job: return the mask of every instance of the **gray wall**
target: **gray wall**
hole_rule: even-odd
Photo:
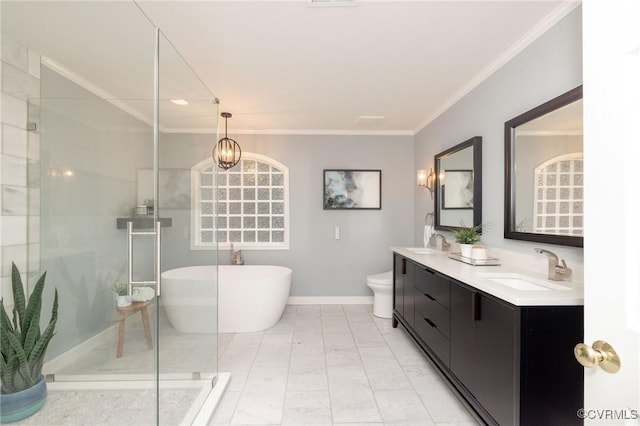
[[[578,7],[449,109],[419,132],[416,136],[414,169],[419,169],[433,163],[433,155],[474,136],[483,136],[483,242],[493,247],[532,254],[531,248],[539,244],[503,239],[504,193],[504,122],[577,86],[582,83],[582,44],[581,7]],[[416,190],[414,241],[417,245],[422,242],[423,219],[426,212],[433,211],[433,201]],[[569,260],[582,261],[582,249],[556,246],[550,248]]]
[[[287,266],[293,269],[291,296],[356,296],[371,295],[365,280],[367,275],[392,269],[392,258],[389,247],[393,245],[410,245],[412,241],[414,171],[411,167],[413,155],[413,137],[407,136],[238,135],[229,135],[239,142],[243,150],[271,157],[289,167],[290,189],[290,250],[247,250],[243,253],[247,264],[270,264]],[[327,168],[382,169],[382,210],[358,211],[324,211],[322,203],[322,171]],[[161,138],[161,168],[189,168],[209,156],[216,137],[211,135],[194,134],[163,134]],[[205,263],[210,251],[189,251],[188,242],[181,237],[189,230],[189,212],[184,209],[164,213],[173,215],[174,227],[164,233],[164,250],[163,269]],[[228,263],[228,251],[219,251],[219,264]],[[338,224],[341,228],[341,240],[334,240],[334,228]]]

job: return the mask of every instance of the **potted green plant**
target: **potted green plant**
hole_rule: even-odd
[[[1,349],[0,366],[1,389],[0,396],[0,419],[2,423],[14,422],[30,416],[43,407],[46,401],[46,383],[42,374],[42,368],[47,347],[53,336],[57,320],[58,304],[58,294],[56,288],[50,321],[44,332],[40,332],[40,317],[42,302],[42,295],[46,276],[46,272],[40,276],[27,302],[19,270],[12,262],[12,286],[14,306],[11,321],[7,314],[4,304],[4,299],[0,300],[0,345]]]
[[[121,281],[117,281],[113,284],[112,289],[116,294],[116,303],[118,308],[125,307],[131,305],[131,297],[128,293],[128,287],[127,283]]]
[[[464,223],[461,223],[462,226],[457,229],[453,232],[454,239],[460,246],[461,255],[465,257],[472,258],[472,248],[475,243],[479,242],[481,238],[480,231],[480,225],[469,227],[465,226]]]

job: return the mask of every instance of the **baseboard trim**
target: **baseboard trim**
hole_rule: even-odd
[[[106,329],[58,356],[47,362],[43,366],[43,374],[54,374],[80,357],[90,352],[101,345],[110,341],[115,341],[117,334],[117,330],[118,324],[110,326]]]
[[[70,364],[82,356],[90,352],[103,344],[111,342],[116,342],[119,324],[116,320],[115,323],[104,330],[91,337],[65,352],[54,358],[44,363],[43,368],[43,374],[54,374],[64,367]],[[152,318],[155,314],[155,305],[149,306],[149,314]],[[117,348],[114,346],[114,354]]]
[[[307,305],[316,304],[320,305],[333,304],[373,304],[373,296],[317,296],[303,297],[305,296],[298,297],[294,296],[288,298],[287,304],[294,305]]]

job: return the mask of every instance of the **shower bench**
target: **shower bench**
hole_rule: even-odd
[[[140,312],[145,333],[148,349],[153,349],[153,344],[147,308],[148,308],[150,301],[145,301],[143,302],[135,302],[128,306],[124,307],[118,307],[117,310],[119,314],[118,339],[117,348],[117,358],[122,357],[124,345],[125,323],[126,316],[131,313]]]

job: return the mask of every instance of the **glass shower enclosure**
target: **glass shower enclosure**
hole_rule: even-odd
[[[206,264],[216,267],[217,250],[196,257],[190,256],[191,181],[190,164],[183,163],[178,154],[181,134],[195,132],[211,134],[211,146],[201,148],[206,154],[217,139],[218,101],[161,31],[142,12],[134,2],[45,2],[2,2],[2,45],[3,147],[24,140],[24,160],[14,151],[3,150],[3,163],[10,162],[24,174],[24,183],[2,180],[3,200],[13,203],[5,194],[24,194],[24,209],[2,208],[5,224],[23,217],[25,224],[10,241],[3,238],[2,286],[5,305],[11,298],[6,285],[12,259],[21,268],[28,294],[40,274],[47,271],[42,322],[47,323],[55,287],[59,295],[58,323],[43,368],[49,391],[46,406],[23,424],[77,424],[91,419],[91,424],[188,424],[204,421],[212,396],[220,390],[217,368],[217,321],[208,321],[194,333],[175,329],[166,310],[205,308],[213,319],[217,317],[217,276],[215,272],[196,296],[179,289],[177,298],[163,295],[161,274],[167,270]],[[122,285],[126,297],[117,298],[113,288]]]

